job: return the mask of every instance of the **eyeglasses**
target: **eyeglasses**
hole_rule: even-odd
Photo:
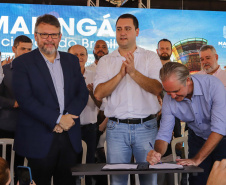
[[[54,33],[50,34],[44,33],[40,33],[36,32],[36,34],[39,34],[42,39],[47,39],[50,35],[52,39],[57,39],[59,37],[60,33]]]

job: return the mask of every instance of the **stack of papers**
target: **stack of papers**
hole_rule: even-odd
[[[161,164],[150,165],[146,164],[107,164],[101,169],[106,170],[140,170],[157,169],[183,169],[183,167],[184,166],[173,163],[163,163]]]
[[[161,163],[163,164],[149,165],[149,169],[183,169],[183,166],[181,165],[170,163]]]
[[[102,168],[106,170],[106,169],[110,170],[114,170],[127,169],[137,169],[138,165],[139,164],[107,164]]]

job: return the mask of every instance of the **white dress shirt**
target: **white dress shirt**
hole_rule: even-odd
[[[221,81],[223,84],[226,90],[226,71],[221,69],[219,65],[219,67],[218,69],[215,73],[211,74],[216,77],[221,80]],[[208,74],[203,70],[202,70],[197,73],[198,74]]]
[[[161,109],[156,96],[146,91],[142,88],[127,74],[126,75],[117,86],[110,96],[107,97],[107,104],[104,111],[106,117],[115,117],[120,119],[135,118],[145,118],[151,114],[155,114]],[[134,53],[134,60],[136,70],[137,70],[144,75],[152,79],[156,79],[160,82],[159,76],[159,72],[162,65],[158,55],[154,52],[138,47],[137,48]],[[108,81],[118,74],[121,68],[122,62],[125,58],[121,56],[117,49],[111,53],[102,57],[99,61],[97,67],[95,79],[94,84],[94,88],[96,88],[98,84],[103,83]]]
[[[86,67],[86,69],[91,71],[96,72],[96,68],[97,66],[95,62],[93,62],[93,63]]]
[[[86,69],[92,71],[96,74],[96,71],[97,65],[94,61],[92,64],[86,67]],[[105,108],[107,103],[107,99],[105,97],[102,101],[102,103],[100,107],[100,110],[103,111],[104,111]]]
[[[89,97],[88,102],[86,106],[80,115],[80,124],[83,125],[89,124],[92,123],[92,124],[97,122],[97,115],[99,110],[97,106],[95,104],[93,100],[89,94]],[[86,68],[85,67],[85,72],[83,76],[84,76],[86,84],[87,85],[93,83],[95,75],[95,72],[91,71]]]
[[[3,74],[3,70],[1,64],[0,62],[0,85],[2,81],[4,76]]]

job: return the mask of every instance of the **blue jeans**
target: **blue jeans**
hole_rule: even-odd
[[[226,137],[223,137],[223,138],[219,143],[215,149],[209,155],[199,166],[200,167],[204,169],[204,172],[202,173],[198,173],[198,175],[189,174],[189,184],[194,185],[206,185],[207,181],[209,175],[213,165],[216,160],[220,160],[219,161],[226,158],[226,152],[225,148],[226,144]],[[189,150],[189,158],[193,158],[199,151],[206,141],[202,138],[198,136],[190,129],[189,130],[188,140]]]
[[[150,120],[141,124],[129,124],[117,122],[113,121],[109,119],[107,126],[106,140],[107,142],[107,163],[130,163],[132,155],[133,154],[135,158],[137,163],[142,162],[146,162],[146,158],[148,153],[151,149],[149,142],[151,142],[154,147],[155,140],[157,133],[157,123],[156,119]],[[157,174],[150,174],[146,175],[139,175],[140,183],[142,185],[157,185]],[[128,175],[111,175],[111,185],[127,185]]]

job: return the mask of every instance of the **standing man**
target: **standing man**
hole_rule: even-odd
[[[15,96],[13,91],[12,82],[13,71],[12,62],[10,58],[10,63],[3,66],[4,78],[1,84],[0,85],[0,108],[1,106],[0,113],[0,138],[10,138],[14,139],[15,136],[16,124],[18,120],[19,108],[19,106],[16,100],[15,101]],[[14,54],[14,58],[16,58],[23,54],[30,52],[32,49],[32,40],[28,37],[24,35],[19,35],[21,36],[16,37],[13,45],[12,50]],[[16,167],[20,165],[23,165],[24,161],[24,157],[19,156],[16,152],[14,165],[16,169]],[[11,150],[7,152],[7,160],[9,160],[11,155]],[[15,168],[15,174],[17,172]],[[17,180],[16,178],[15,183]]]
[[[1,106],[0,113],[0,137],[3,138],[14,138],[15,128],[16,130],[16,124],[18,117],[18,108],[19,106],[15,98],[12,87],[12,80],[13,72],[12,63],[10,63],[3,66],[4,78],[1,85],[0,86],[0,108]],[[16,58],[23,54],[30,52],[32,49],[32,40],[28,37],[24,35],[21,35],[15,38],[12,50],[15,55],[14,58]]]
[[[189,130],[188,142],[189,148],[189,159],[178,159],[177,162],[182,165],[193,165],[198,166],[204,169],[204,173],[200,173],[196,176],[190,175],[189,180],[190,184],[195,185],[206,185],[207,179],[213,165],[214,161],[226,158],[226,152],[225,148],[226,144],[226,118],[225,114],[226,110],[226,92],[222,83],[219,79],[209,75],[194,75],[190,76],[189,71],[183,64],[171,62],[163,66],[160,72],[160,77],[167,95],[165,95],[163,103],[161,125],[156,139],[155,150],[152,150],[148,153],[147,160],[152,165],[160,161],[162,155],[165,153],[168,143],[170,143],[175,120],[175,116],[188,124]]]
[[[79,116],[86,104],[88,99],[88,91],[86,87],[85,82],[80,69],[78,58],[70,54],[57,51],[58,46],[61,39],[60,24],[57,18],[46,13],[45,15],[38,17],[35,26],[35,38],[38,48],[29,53],[23,55],[17,58],[13,62],[13,85],[16,98],[20,107],[20,114],[17,126],[14,146],[15,152],[28,158],[28,164],[31,168],[34,181],[39,185],[50,185],[52,175],[54,185],[64,185],[68,184],[75,185],[75,180],[72,176],[70,168],[77,163],[77,155],[82,149],[81,142],[80,123]]]
[[[106,137],[107,143],[107,163],[130,163],[132,154],[135,156],[136,162],[145,162],[146,156],[148,152],[151,148],[149,142],[154,144],[157,133],[157,126],[156,115],[160,108],[157,97],[162,90],[162,86],[159,79],[159,71],[162,66],[158,56],[153,52],[141,48],[136,45],[136,38],[139,34],[139,27],[137,18],[130,14],[123,14],[117,19],[116,26],[116,37],[119,48],[110,54],[102,57],[99,62],[97,68],[97,72],[94,83],[94,94],[97,99],[100,100],[107,96],[107,104],[104,112],[106,117],[110,117],[107,126],[107,133]],[[140,175],[140,181],[141,185],[157,184],[157,177],[156,173],[151,175]],[[127,184],[127,175],[112,175],[111,182],[114,185],[123,185]]]
[[[205,45],[201,47],[199,53],[201,65],[202,70],[196,74],[209,74],[214,76],[220,79],[224,85],[224,86],[226,90],[226,71],[221,69],[219,64],[218,63],[218,55],[215,48],[211,45]]]
[[[161,39],[158,43],[158,49],[156,49],[156,51],[159,56],[163,66],[165,64],[168,62],[170,62],[170,58],[172,54],[172,44],[170,40],[166,39]]]
[[[86,84],[89,91],[89,97],[88,102],[85,108],[82,112],[80,116],[82,140],[86,142],[87,146],[87,150],[86,163],[95,163],[95,157],[97,132],[97,128],[96,124],[97,120],[97,115],[102,102],[96,100],[93,94],[93,83],[95,75],[95,72],[91,71],[84,67],[88,59],[88,54],[87,49],[83,46],[79,45],[75,45],[70,48],[68,52],[78,57],[79,58],[79,62],[81,69],[81,71],[85,79]],[[91,176],[86,176],[85,181],[86,181],[86,185],[92,185],[92,180]]]
[[[2,64],[1,62],[0,67],[0,85],[4,77],[3,73]],[[1,61],[1,51],[0,53],[0,63]]]
[[[95,59],[94,63],[93,63],[86,68],[92,71],[96,72],[96,68],[99,61],[102,56],[103,58],[103,56],[108,54],[109,50],[108,52],[108,47],[105,41],[104,40],[100,40],[96,41],[93,52]]]

